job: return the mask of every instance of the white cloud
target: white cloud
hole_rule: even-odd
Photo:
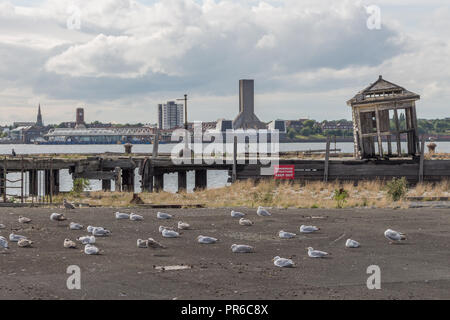
[[[237,101],[237,79],[242,78],[256,78],[256,93],[268,99],[257,99],[262,119],[303,116],[307,107],[316,102],[315,115],[319,118],[332,117],[339,118],[346,100],[382,73],[387,79],[420,93],[428,106],[423,114],[448,116],[446,105],[450,86],[449,11],[442,0],[426,3],[427,13],[414,17],[414,10],[402,15],[408,4],[420,7],[420,2],[413,0],[396,2],[395,6],[384,0],[373,2],[382,7],[382,30],[367,30],[365,6],[373,1],[347,0],[343,1],[287,0],[221,0],[166,0],[147,5],[131,0],[49,0],[33,7],[17,6],[0,0],[0,57],[4,63],[0,66],[0,85],[7,89],[23,91],[31,102],[37,97],[57,106],[57,102],[74,104],[78,101],[86,102],[107,119],[113,117],[119,121],[126,116],[130,122],[137,114],[143,115],[158,102],[187,92],[196,98],[191,108],[192,116],[205,120],[213,120],[222,116],[233,117],[238,107],[229,101]],[[68,30],[66,26],[69,5],[77,5],[81,11],[81,30]],[[107,105],[117,108],[122,104],[133,105],[134,114],[119,115],[108,111]],[[27,102],[23,99],[0,97],[0,108]],[[280,105],[281,115],[271,115],[276,100]],[[413,21],[420,25],[412,31],[406,24]],[[56,117],[59,108],[53,108]]]

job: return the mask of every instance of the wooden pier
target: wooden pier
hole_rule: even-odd
[[[20,184],[20,194],[22,198],[32,197],[35,202],[41,201],[52,202],[52,197],[60,192],[59,170],[67,169],[74,179],[81,178],[102,181],[102,190],[111,191],[114,182],[116,192],[135,192],[135,177],[140,177],[141,192],[156,192],[164,190],[164,174],[178,173],[178,191],[187,191],[187,172],[195,171],[195,190],[201,190],[207,188],[207,172],[211,170],[220,170],[228,172],[230,182],[249,179],[257,180],[266,179],[274,179],[274,176],[261,176],[261,169],[270,166],[261,164],[259,160],[251,165],[252,158],[233,157],[233,161],[211,164],[207,164],[205,160],[200,163],[183,164],[175,165],[168,156],[148,157],[144,156],[134,157],[106,156],[99,156],[80,159],[60,158],[56,157],[50,158],[5,158],[0,161],[0,195],[5,203],[8,188],[4,182]],[[338,160],[327,157],[322,160],[280,159],[279,165],[294,167],[295,175],[295,181],[337,181],[389,180],[395,177],[405,177],[412,184],[422,181],[435,182],[450,178],[450,160],[399,159],[393,160]],[[13,181],[7,179],[7,173],[20,173],[20,179]]]

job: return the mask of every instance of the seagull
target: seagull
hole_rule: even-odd
[[[166,238],[175,238],[179,237],[179,233],[175,231],[167,229],[164,229],[162,232],[162,236]]]
[[[290,239],[295,237],[297,235],[294,233],[286,232],[282,230],[280,231],[279,232],[279,237],[283,239]]]
[[[80,237],[76,239],[81,242],[81,243],[85,245],[88,244],[93,244],[97,241],[96,240],[95,236],[82,236],[84,237]]]
[[[26,239],[20,239],[18,242],[18,246],[21,247],[25,248],[27,247],[31,247],[32,243],[34,243],[30,240]]]
[[[143,216],[132,213],[131,212],[129,219],[133,221],[142,221],[144,220]]]
[[[236,218],[242,218],[246,215],[243,213],[234,211],[233,209],[231,212],[231,217]]]
[[[84,249],[84,253],[88,255],[95,255],[99,254],[99,249],[97,247],[90,244],[86,244],[85,248]]]
[[[57,213],[52,213],[50,217],[50,220],[55,221],[63,221],[67,220],[63,214]]]
[[[387,239],[391,241],[390,242],[392,245],[393,243],[402,241],[406,240],[406,235],[400,232],[395,231],[391,229],[387,229],[384,234]]]
[[[347,239],[345,246],[348,248],[358,248],[360,247],[360,243],[356,241],[351,239]]]
[[[8,250],[9,248],[7,239],[2,236],[0,236],[0,248],[3,248],[4,250]]]
[[[112,233],[110,231],[101,227],[94,227],[94,229],[92,231],[92,235],[94,236],[103,237],[108,236]]]
[[[0,224],[0,229],[5,229],[6,227],[4,224]]]
[[[263,207],[259,206],[257,210],[257,215],[260,216],[271,216],[270,212],[269,212],[265,209]]]
[[[170,230],[174,231],[174,228],[170,227],[160,226],[159,228],[159,232],[162,233],[164,229],[165,230]]]
[[[235,253],[250,253],[254,252],[254,248],[252,246],[246,245],[241,245],[233,244],[231,247],[232,252]]]
[[[253,225],[253,222],[247,219],[242,218],[239,220],[239,224],[243,226],[249,226]]]
[[[77,246],[75,242],[69,239],[65,239],[64,242],[64,248],[76,248]]]
[[[291,259],[281,258],[278,256],[277,256],[273,258],[274,265],[278,267],[284,267],[289,268],[294,266],[294,262]]]
[[[71,222],[69,226],[69,229],[72,230],[81,230],[85,227],[84,226],[78,223],[72,222]]]
[[[217,242],[218,240],[218,239],[211,237],[207,236],[203,236],[201,235],[197,237],[197,241],[202,244],[213,244]]]
[[[26,239],[26,237],[21,235],[17,235],[13,233],[12,232],[9,236],[9,241],[14,242],[18,242],[23,239]]]
[[[146,240],[138,239],[137,242],[137,247],[140,248],[147,248],[149,247],[149,243],[148,240]]]
[[[151,248],[166,248],[163,245],[156,241],[152,238],[149,238],[148,241],[148,246]]]
[[[66,209],[70,210],[75,209],[75,206],[71,203],[70,203],[65,199],[63,199],[63,204],[65,208]]]
[[[116,212],[115,215],[116,219],[121,220],[130,219],[130,215],[126,213],[124,213]]]
[[[308,256],[312,258],[322,258],[329,255],[327,252],[319,251],[320,250],[315,250],[311,247],[310,247],[306,249],[308,249]]]
[[[19,220],[18,218],[19,223],[24,223],[22,224],[30,223],[32,220],[26,217],[20,216],[19,215]]]
[[[315,226],[307,226],[303,225],[301,226],[300,227],[300,232],[303,233],[312,233],[317,231],[321,229]]]
[[[157,218],[160,219],[171,219],[172,217],[172,215],[166,213],[158,212],[157,214]]]
[[[190,229],[190,225],[187,223],[180,221],[178,223],[178,229],[183,230],[185,230]]]

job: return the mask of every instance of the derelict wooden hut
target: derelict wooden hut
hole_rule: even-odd
[[[359,159],[366,159],[411,156],[419,156],[419,152],[420,148],[419,144],[416,106],[415,102],[420,99],[420,95],[407,90],[400,86],[385,80],[380,75],[378,80],[360,92],[346,103],[353,108],[352,109],[354,132],[355,157]],[[405,137],[407,141],[407,150],[402,150],[401,141],[402,137]]]

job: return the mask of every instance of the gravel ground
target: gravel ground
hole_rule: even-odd
[[[272,210],[273,216],[266,218],[258,217],[253,209],[241,209],[255,224],[250,227],[239,226],[238,219],[230,218],[230,209],[205,209],[163,210],[175,216],[173,220],[163,221],[156,219],[157,210],[140,209],[133,211],[144,216],[146,220],[139,222],[114,220],[114,208],[92,208],[65,212],[69,221],[59,223],[48,220],[51,212],[64,212],[60,209],[32,208],[0,208],[0,222],[7,227],[0,234],[6,238],[12,230],[34,241],[34,248],[18,248],[16,243],[10,243],[10,251],[0,254],[0,299],[260,299],[450,299],[450,209],[436,209],[381,210],[375,209],[355,210]],[[87,235],[87,231],[72,231],[67,228],[70,221],[109,228],[113,234],[107,238],[97,238],[97,245],[103,252],[98,256],[86,256],[80,245],[78,249],[64,249],[63,242],[66,237],[75,240],[78,236]],[[194,228],[184,231],[178,239],[163,239],[158,232],[159,225],[174,226],[179,219],[188,222]],[[321,227],[320,232],[286,240],[278,239],[278,231],[298,232],[300,224],[312,224]],[[66,284],[69,275],[65,272],[70,264],[81,267],[81,290],[68,290]],[[366,284],[368,276],[367,269],[371,264],[381,267],[381,290],[368,290]],[[388,227],[408,234],[408,240],[404,244],[390,245],[383,235]],[[166,249],[137,249],[136,239],[152,237],[164,244]],[[297,266],[291,269],[281,269],[273,266],[272,259],[276,255],[292,258]],[[233,243],[253,245],[257,252],[250,254],[233,254],[229,248]],[[308,246],[329,252],[331,257],[324,259],[311,259],[306,255]],[[220,240],[216,245],[202,245],[195,242],[198,235],[214,236]],[[158,271],[155,266],[180,265],[191,265],[192,269],[176,271]],[[346,249],[344,245],[347,237],[361,242],[362,247],[358,249]],[[17,221],[20,214],[33,219],[30,225],[21,225]]]

